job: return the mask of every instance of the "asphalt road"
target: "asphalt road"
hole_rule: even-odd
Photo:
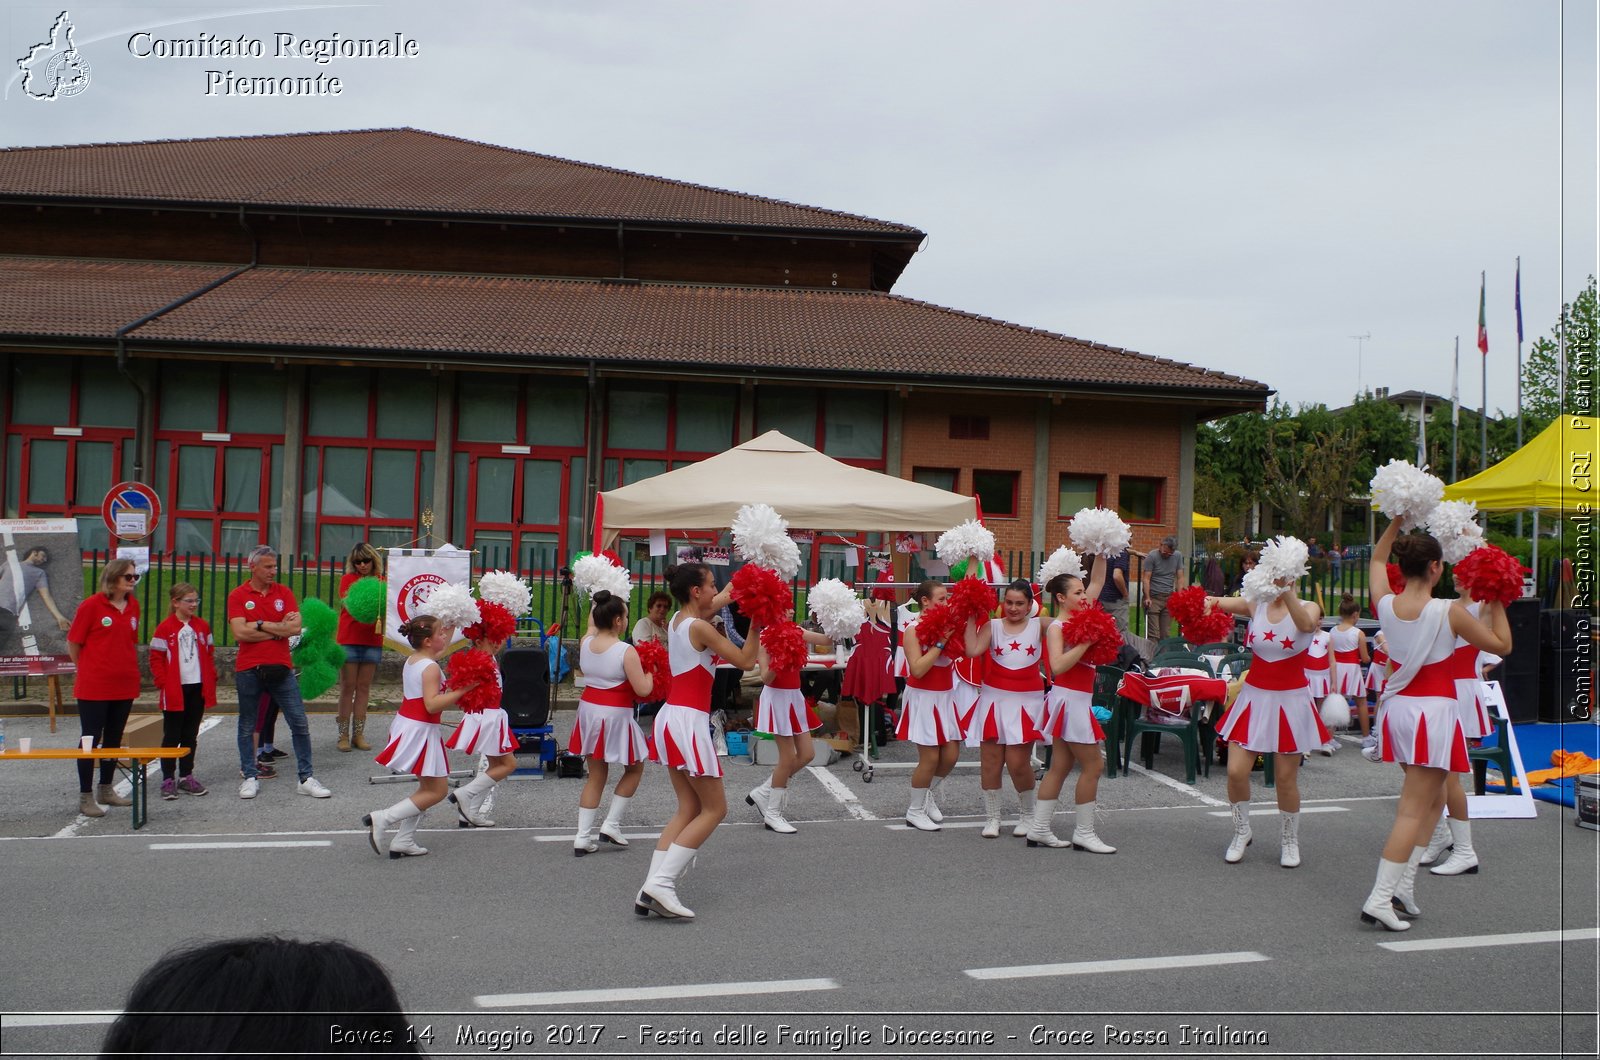
[[[671,813],[669,788],[655,771],[629,810],[634,845],[575,860],[569,853],[577,780],[509,782],[497,797],[495,830],[459,830],[441,809],[429,813],[420,836],[431,856],[392,862],[372,855],[357,819],[404,796],[409,785],[373,785],[371,755],[335,753],[331,718],[313,717],[316,775],[336,793],[326,801],[295,795],[291,767],[253,802],[239,801],[230,772],[233,717],[202,735],[199,770],[212,795],[151,804],[151,824],[133,833],[124,809],[97,820],[76,818],[73,776],[58,763],[0,767],[0,880],[9,899],[0,941],[0,1054],[93,1055],[109,1017],[60,1014],[119,1011],[134,978],[163,952],[182,942],[260,932],[349,939],[389,968],[409,1013],[434,1033],[429,1052],[570,1055],[1298,1055],[1596,1055],[1596,832],[1574,828],[1572,811],[1539,803],[1537,819],[1477,822],[1481,874],[1419,882],[1423,918],[1399,936],[1357,922],[1393,810],[1398,771],[1362,761],[1352,745],[1303,769],[1302,868],[1281,870],[1271,792],[1255,789],[1256,841],[1242,864],[1227,866],[1221,770],[1187,787],[1174,751],[1157,757],[1154,772],[1102,780],[1102,837],[1121,848],[1115,856],[1027,848],[1020,839],[979,837],[976,769],[963,766],[945,789],[946,830],[926,835],[902,827],[911,748],[886,747],[870,785],[844,761],[797,779],[789,807],[800,833],[783,837],[763,830],[741,796],[765,771],[740,760],[727,764],[730,813],[679,890],[699,916],[692,922],[635,918],[630,901],[647,868],[651,834]],[[8,737],[66,746],[72,734],[47,735],[42,720],[8,719]]]

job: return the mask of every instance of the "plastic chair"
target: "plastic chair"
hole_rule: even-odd
[[[1166,667],[1186,668],[1202,670],[1208,673],[1212,672],[1206,661],[1196,654],[1185,651],[1167,650],[1157,654],[1149,664],[1151,668]]]
[[[1125,701],[1116,693],[1125,672],[1121,668],[1109,665],[1096,666],[1092,703],[1111,710],[1113,716],[1104,728],[1106,755],[1105,768],[1107,777],[1116,777],[1122,762],[1120,743],[1121,734],[1126,721],[1127,706]]]
[[[1500,770],[1508,793],[1514,793],[1513,779],[1514,769],[1506,731],[1509,725],[1506,719],[1497,715],[1493,718],[1495,729],[1495,745],[1489,746],[1469,747],[1468,757],[1472,767],[1474,782],[1474,794],[1485,795],[1487,767],[1491,763],[1496,764]]]
[[[1192,650],[1191,645],[1181,636],[1174,636],[1162,639],[1156,643],[1154,650],[1158,654],[1173,650],[1188,652]]]
[[[1228,655],[1235,654],[1238,650],[1238,645],[1227,641],[1222,642],[1214,642],[1202,645],[1193,649],[1194,654],[1203,656],[1208,655]]]
[[[1198,711],[1191,708],[1189,688],[1185,686],[1180,689],[1177,704],[1181,709],[1186,707],[1188,716],[1185,723],[1180,725],[1163,724],[1148,718],[1148,708],[1172,703],[1170,696],[1164,700],[1158,692],[1152,691],[1149,703],[1139,716],[1128,718],[1125,727],[1125,761],[1131,761],[1134,737],[1139,735],[1159,737],[1165,735],[1176,737],[1183,746],[1186,770],[1186,783],[1193,784],[1196,779],[1196,764],[1200,757],[1200,745]],[[1160,739],[1145,740],[1140,748],[1146,769],[1152,768],[1154,754]],[[1205,775],[1209,776],[1209,762],[1204,762]]]
[[[1224,657],[1216,664],[1216,675],[1227,680],[1235,680],[1250,667],[1252,660],[1252,655],[1248,652],[1238,652]]]

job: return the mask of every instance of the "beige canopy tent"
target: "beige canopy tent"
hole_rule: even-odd
[[[884,532],[942,532],[979,514],[975,498],[841,463],[774,430],[711,458],[617,489],[600,493],[596,498],[594,548],[610,547],[623,529],[699,530],[729,527],[741,505],[768,503],[796,529]]]

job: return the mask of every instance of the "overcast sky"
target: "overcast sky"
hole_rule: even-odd
[[[1490,408],[1515,408],[1513,262],[1522,255],[1525,330],[1531,344],[1596,267],[1596,6],[1589,0],[1081,0],[946,2],[810,0],[806,3],[566,0],[385,4],[75,3],[68,7],[92,81],[81,94],[44,103],[22,93],[15,61],[45,37],[63,5],[8,1],[2,13],[0,145],[14,146],[406,126],[916,225],[931,235],[894,290],[908,297],[1252,377],[1294,402],[1344,403],[1357,391],[1357,335],[1368,334],[1360,376],[1365,385],[1449,393],[1453,338],[1461,335],[1464,403],[1477,406],[1481,387],[1475,342],[1480,270],[1488,273]],[[418,41],[415,59],[336,59],[325,66],[272,55],[277,32],[304,37],[405,35]],[[255,76],[331,74],[343,80],[342,95],[288,99],[206,96],[208,68]],[[264,59],[136,58],[128,37],[144,29],[160,38],[246,35],[264,40]]]

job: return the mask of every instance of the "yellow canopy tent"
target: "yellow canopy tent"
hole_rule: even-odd
[[[1194,530],[1221,530],[1221,518],[1193,512],[1191,525]]]

